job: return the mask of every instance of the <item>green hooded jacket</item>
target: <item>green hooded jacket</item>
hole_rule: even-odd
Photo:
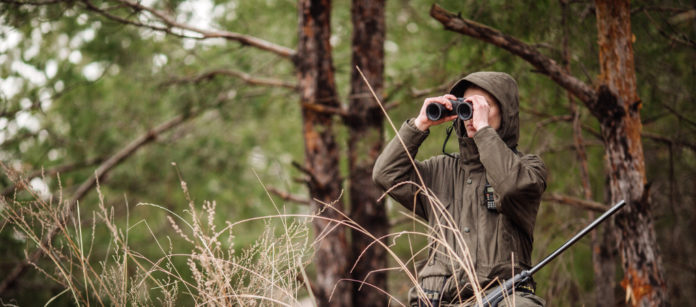
[[[511,277],[514,262],[514,272],[530,268],[534,225],[542,194],[546,187],[546,169],[543,162],[538,156],[522,154],[516,150],[519,137],[518,94],[516,81],[508,74],[496,72],[477,72],[469,75],[456,83],[449,93],[458,97],[462,96],[468,86],[473,84],[487,91],[498,101],[501,112],[501,125],[497,131],[488,126],[477,131],[473,138],[468,138],[463,124],[459,119],[454,123],[459,139],[459,152],[455,159],[442,154],[423,161],[415,161],[415,165],[431,195],[440,201],[433,201],[416,184],[421,182],[400,141],[395,137],[385,148],[376,161],[373,171],[373,180],[392,197],[404,206],[426,220],[432,229],[432,235],[439,240],[430,239],[429,257],[417,276],[422,288],[442,292],[444,297],[452,299],[458,295],[465,295],[463,289],[471,290],[466,284],[471,282],[484,286],[496,278],[503,280]],[[414,119],[408,119],[398,131],[411,157],[415,157],[420,145],[430,132],[418,130],[413,123]],[[494,189],[495,209],[488,209],[484,197],[484,188],[487,181]],[[474,271],[476,280],[468,277],[466,270]],[[465,254],[470,255],[470,265],[465,260]]]

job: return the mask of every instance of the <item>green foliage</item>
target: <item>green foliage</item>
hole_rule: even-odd
[[[276,214],[254,172],[268,185],[302,196],[307,189],[293,179],[303,176],[290,163],[303,160],[302,128],[297,95],[291,89],[250,85],[235,77],[221,76],[195,83],[171,83],[217,69],[235,70],[257,76],[296,82],[292,62],[267,52],[221,39],[197,40],[177,37],[122,24],[86,10],[82,1],[45,6],[0,4],[0,47],[0,83],[0,160],[22,172],[105,159],[153,127],[177,115],[203,109],[197,117],[164,134],[113,169],[102,182],[102,190],[114,203],[116,224],[123,222],[127,211],[122,204],[157,203],[173,211],[183,210],[177,168],[190,183],[189,196],[196,201],[217,200],[217,222]],[[387,33],[384,92],[399,106],[388,113],[397,126],[418,112],[424,97],[443,94],[448,83],[469,72],[480,70],[504,70],[516,77],[520,88],[522,134],[519,147],[523,152],[541,154],[550,172],[547,191],[583,197],[579,163],[574,150],[572,124],[563,118],[571,113],[566,92],[521,59],[486,43],[447,31],[427,14],[432,1],[387,1]],[[679,1],[633,1],[633,22],[635,61],[644,132],[674,140],[670,145],[656,138],[644,138],[646,167],[655,205],[657,233],[675,303],[693,300],[693,294],[678,290],[680,286],[695,282],[679,264],[689,263],[696,239],[688,226],[694,224],[692,178],[696,168],[693,145],[696,109],[693,103],[696,65],[694,19],[676,18],[691,7]],[[564,15],[557,1],[468,1],[442,1],[442,6],[535,46],[558,63],[563,63]],[[294,0],[241,1],[210,1],[210,15],[200,27],[243,33],[294,49],[297,41],[297,9]],[[543,296],[555,293],[554,305],[593,304],[588,246],[578,246],[557,262],[554,273],[543,270],[537,278]],[[593,3],[571,0],[566,17],[570,72],[590,85],[599,75]],[[582,210],[544,202],[537,222],[534,260],[539,259],[586,223]],[[342,101],[347,101],[351,49],[350,2],[334,1],[332,20],[332,42],[336,80]],[[606,173],[598,123],[576,99],[579,106],[593,200],[604,203]],[[11,297],[26,306],[44,302],[64,289],[54,285],[35,291],[43,281],[35,275],[23,280]],[[0,227],[0,271],[7,271],[29,243],[14,235],[14,228]],[[196,22],[195,6],[186,1],[143,1],[178,17],[180,22]],[[69,197],[80,183],[93,175],[98,162],[60,173],[64,194]],[[172,234],[163,212],[149,208],[138,208],[138,215],[160,234]],[[419,153],[419,160],[440,153],[445,127],[435,127]],[[130,243],[145,253],[157,252],[147,231],[130,231]],[[239,247],[250,245],[267,226],[251,223],[237,237]],[[103,250],[108,244],[108,233],[96,233],[95,250]],[[92,191],[82,202],[84,211],[93,210],[98,198]],[[43,180],[52,193],[60,190],[56,176],[47,176]],[[396,296],[406,296],[398,280],[391,280]],[[390,204],[392,220],[400,218],[400,205]],[[408,243],[400,241],[395,250],[404,255],[409,253]],[[302,206],[287,205],[288,214],[308,211]],[[130,16],[126,9],[114,7],[112,13],[122,17]],[[412,89],[437,89],[415,97]],[[221,92],[234,98],[217,104]],[[447,147],[450,152],[458,150],[454,138]],[[346,137],[345,130],[338,128],[340,144]],[[114,4],[108,1],[96,1],[98,8]],[[23,191],[16,196],[21,201],[30,197]],[[387,126],[386,139],[391,139],[395,133]],[[11,184],[3,175],[2,189]]]

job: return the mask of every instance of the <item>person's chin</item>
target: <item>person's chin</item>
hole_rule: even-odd
[[[469,128],[466,129],[467,135],[469,138],[473,138],[476,132],[474,129],[467,129]]]

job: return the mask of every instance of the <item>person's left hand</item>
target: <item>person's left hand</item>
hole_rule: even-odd
[[[472,102],[473,109],[472,124],[474,129],[477,131],[485,127],[490,126],[488,121],[489,117],[490,106],[488,102],[484,96],[478,95],[473,95],[466,98],[466,101]]]

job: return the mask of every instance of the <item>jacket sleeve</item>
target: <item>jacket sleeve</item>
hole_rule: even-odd
[[[546,188],[546,181],[547,171],[543,162],[537,155],[528,155],[520,156],[509,148],[507,146],[492,127],[486,127],[476,132],[474,139],[478,147],[481,161],[484,166],[489,182],[493,187],[495,191],[497,210],[508,217],[531,237],[533,233],[534,224],[542,195]]]
[[[423,204],[418,196],[419,187],[411,183],[403,183],[409,181],[419,185],[421,184],[413,165],[410,160],[399,138],[395,136],[387,145],[376,161],[372,172],[373,180],[379,187],[388,192],[389,195],[408,209],[413,211],[419,216],[427,220],[427,212]],[[427,187],[430,181],[428,161],[420,162],[415,159],[418,149],[421,144],[429,134],[429,131],[422,131],[416,128],[412,119],[408,119],[397,132],[401,137],[410,156],[414,158],[414,163],[426,184]]]

